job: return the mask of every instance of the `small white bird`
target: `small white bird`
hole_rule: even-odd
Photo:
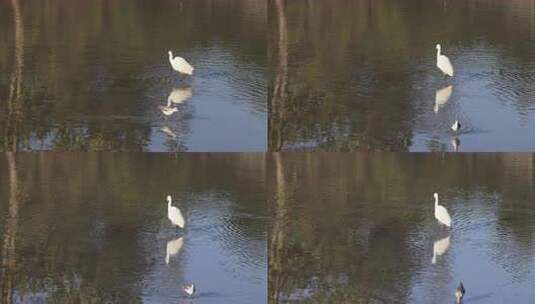
[[[168,105],[169,106],[159,106],[159,108],[164,115],[166,116],[170,116],[179,110],[175,107],[172,107]]]
[[[451,129],[455,132],[457,132],[461,129],[461,125],[457,119],[452,126],[451,125]]]
[[[436,264],[436,258],[439,256],[443,255],[448,249],[450,245],[450,236],[447,237],[436,241],[435,240],[433,247],[433,251],[432,264]]]
[[[184,292],[190,297],[194,297],[193,296],[195,292],[195,286],[192,282],[191,284],[185,284],[183,287]]]
[[[435,101],[434,112],[437,113],[439,109],[445,105],[451,97],[452,93],[453,86],[451,84],[450,86],[440,89],[436,91],[436,96]]]
[[[436,66],[446,75],[453,77],[454,73],[454,71],[451,63],[448,57],[444,55],[441,54],[441,45],[437,43],[436,47],[437,51],[437,61]]]
[[[174,240],[170,241],[167,242],[166,251],[166,256],[165,260],[166,264],[169,264],[170,258],[171,257],[177,254],[181,249],[183,245],[183,237],[181,237]]]
[[[173,89],[173,90],[168,97],[168,105],[171,105],[171,103],[180,104],[192,97],[192,92],[191,88],[181,88],[179,89]]]
[[[172,206],[172,199],[170,195],[167,196],[168,206],[168,217],[169,219],[174,225],[183,229],[185,226],[185,221],[179,208]]]
[[[171,51],[168,51],[169,59],[169,61],[173,69],[181,74],[192,75],[194,69],[184,58],[177,56],[173,58],[173,55]]]
[[[438,204],[438,194],[434,192],[435,206],[435,218],[442,224],[448,227],[451,227],[451,218],[446,208],[445,207]]]
[[[456,302],[458,304],[462,303],[462,300],[465,294],[465,289],[463,285],[462,281],[461,281],[455,292]]]

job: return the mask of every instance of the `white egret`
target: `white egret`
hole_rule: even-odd
[[[192,75],[193,73],[194,68],[183,58],[178,56],[174,57],[171,51],[168,51],[169,59],[169,61],[173,69],[181,74]]]
[[[171,257],[177,254],[181,249],[183,245],[183,237],[181,237],[174,240],[170,241],[167,242],[166,252],[166,256],[165,260],[166,264],[169,264],[170,258]]]
[[[457,120],[456,119],[454,123],[451,127],[451,128],[454,132],[458,132],[461,128],[461,125],[459,121]]]
[[[448,249],[450,245],[450,236],[449,236],[439,240],[435,241],[433,247],[433,251],[432,264],[436,264],[436,258],[439,256],[443,255]]]
[[[191,284],[187,284],[183,286],[183,289],[186,294],[192,298],[195,292],[195,286],[192,282]]]
[[[465,289],[463,285],[462,281],[461,281],[455,292],[456,302],[458,304],[462,303],[462,300],[465,294]]]
[[[437,61],[436,66],[446,75],[453,77],[454,73],[454,71],[451,63],[448,57],[444,55],[441,54],[441,45],[437,43],[436,47],[437,51]]]
[[[167,196],[168,206],[168,217],[169,219],[174,225],[183,229],[185,225],[185,221],[180,210],[176,207],[172,206],[172,199],[170,195]]]
[[[172,104],[170,103],[180,104],[192,97],[192,92],[191,88],[187,88],[173,89],[169,96],[168,97],[168,105]]]
[[[451,218],[447,210],[444,206],[438,204],[438,194],[434,192],[435,206],[435,218],[442,224],[446,226],[451,227]]]
[[[451,84],[450,86],[440,89],[436,91],[436,96],[435,101],[434,112],[437,113],[439,109],[445,105],[451,97],[452,93],[453,86]]]

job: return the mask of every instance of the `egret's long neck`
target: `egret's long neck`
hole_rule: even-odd
[[[440,57],[441,53],[441,48],[439,48],[441,47],[437,48],[437,58]]]
[[[170,51],[168,52],[169,58],[169,60],[172,61],[173,59],[172,52]]]
[[[438,199],[439,198],[435,197],[435,210],[438,206]]]

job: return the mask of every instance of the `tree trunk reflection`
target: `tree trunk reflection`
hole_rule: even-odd
[[[19,203],[18,198],[18,191],[19,193],[17,178],[17,173],[14,154],[10,152],[6,154],[8,164],[10,188],[9,205],[9,215],[6,224],[5,232],[3,240],[2,255],[2,303],[12,303],[13,293],[12,295],[14,277],[16,273],[15,244],[16,239]]]

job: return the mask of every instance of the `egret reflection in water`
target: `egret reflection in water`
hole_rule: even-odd
[[[172,138],[177,138],[177,134],[171,130],[168,126],[164,126],[159,129],[162,133],[163,133]]]
[[[453,148],[454,153],[459,151],[459,146],[460,148],[461,143],[460,139],[457,137],[455,137],[451,139],[451,144]]]
[[[452,94],[453,89],[453,85],[449,85],[449,86],[443,88],[436,91],[435,99],[434,112],[438,113],[439,109],[445,106]]]
[[[170,258],[178,254],[181,249],[183,246],[183,237],[180,237],[173,240],[167,242],[166,251],[166,255],[165,260],[166,264],[169,264],[170,260]]]
[[[437,256],[438,257],[444,254],[448,249],[450,245],[450,237],[448,234],[448,236],[442,239],[435,241],[433,245],[433,250],[432,265],[436,263]]]
[[[172,103],[177,104],[181,104],[192,97],[192,91],[191,87],[187,87],[185,88],[174,88],[168,97],[168,105],[169,107]]]

